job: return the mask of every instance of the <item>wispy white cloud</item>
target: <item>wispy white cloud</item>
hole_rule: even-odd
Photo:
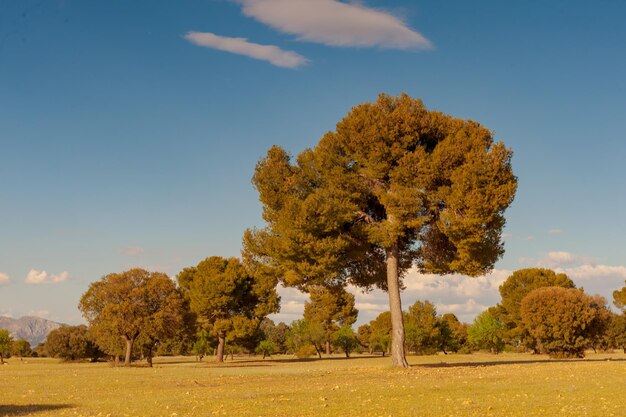
[[[553,229],[549,229],[548,232],[550,234],[562,234],[563,232],[563,230],[558,228],[551,228]]]
[[[131,257],[138,257],[142,256],[145,252],[144,248],[140,247],[127,247],[120,249],[120,252],[125,255]]]
[[[561,266],[566,265],[570,265],[578,261],[579,257],[569,252],[563,251],[553,251],[548,253],[545,259],[540,261],[550,267]]]
[[[563,269],[568,275],[574,278],[586,279],[613,276],[619,279],[626,279],[626,266],[619,266],[597,265],[584,264],[577,266]]]
[[[478,314],[501,301],[499,288],[514,271],[506,269],[495,269],[488,275],[477,277],[471,277],[455,274],[443,276],[432,274],[421,274],[413,267],[404,278],[405,289],[402,294],[402,305],[405,310],[417,300],[423,301],[427,300],[435,304],[439,314],[454,313],[462,321],[471,323]],[[579,288],[583,287],[587,293],[604,295],[610,302],[612,291],[625,286],[626,274],[626,266],[613,266],[594,264],[591,258],[564,251],[548,252],[541,260],[532,260],[532,266],[541,266],[551,268],[560,273],[566,273]],[[359,288],[348,286],[347,290],[355,295],[356,305],[359,310],[358,325],[371,321],[382,312],[388,310],[388,294],[377,289],[364,294]],[[282,308],[281,313],[272,317],[274,320],[288,322],[302,318],[305,300],[308,300],[308,295],[291,288],[280,288],[279,289],[282,299]]]
[[[270,45],[263,45],[250,42],[244,38],[240,38],[226,37],[207,32],[189,32],[185,35],[185,39],[196,45],[228,52],[252,58],[269,62],[275,66],[289,68],[297,68],[305,65],[308,61],[306,58],[292,51],[286,51],[276,46]]]
[[[562,268],[555,268],[557,272],[567,274],[579,288],[584,288],[585,292],[589,294],[597,294],[601,295],[607,300],[609,305],[612,305],[612,292],[625,286],[626,274],[626,266],[595,265],[586,263],[574,266]]]
[[[454,313],[463,321],[470,322],[480,313],[490,306],[495,305],[500,299],[498,288],[513,271],[496,269],[489,275],[474,278],[460,275],[441,276],[433,274],[420,274],[414,267],[406,275],[404,279],[405,289],[402,294],[403,309],[406,309],[418,300],[423,301],[427,300],[433,302],[436,306],[439,314]],[[347,290],[355,295],[356,307],[359,311],[357,325],[369,322],[382,312],[388,310],[388,294],[382,291],[375,290],[365,293],[358,288],[348,285]],[[279,293],[282,299],[280,313],[272,316],[275,321],[284,321],[288,323],[294,320],[302,318],[305,303],[308,299],[308,294],[302,293],[296,289],[279,287]]]
[[[50,274],[46,271],[42,271],[31,269],[27,275],[25,281],[26,283],[31,285],[50,284],[55,284],[60,283],[65,281],[69,278],[69,274],[66,270],[58,274]]]
[[[461,318],[463,322],[471,323],[475,317],[490,307],[490,305],[484,305],[479,303],[474,299],[468,299],[465,303],[453,304],[443,304],[439,303],[435,305],[439,313],[452,313]]]
[[[303,317],[304,309],[304,304],[309,298],[308,294],[301,292],[294,288],[286,288],[279,284],[277,291],[281,298],[281,305],[280,312],[270,315],[270,318],[276,322],[281,322],[290,323],[295,320],[299,320]]]
[[[607,265],[599,263],[592,257],[580,255],[565,251],[553,251],[547,253],[543,258],[535,262],[535,266],[550,268],[559,273],[564,273],[570,277],[578,287],[582,287],[588,294],[599,294],[611,301],[613,290],[623,287],[626,279],[626,266],[620,265]]]
[[[4,285],[9,283],[10,282],[10,278],[7,273],[0,272],[0,285]]]
[[[244,14],[281,32],[297,36],[297,40],[314,42],[332,46],[349,47],[377,47],[399,49],[432,49],[432,43],[421,34],[411,28],[400,18],[386,11],[367,7],[361,2],[352,1],[348,3],[332,0],[239,0]]]

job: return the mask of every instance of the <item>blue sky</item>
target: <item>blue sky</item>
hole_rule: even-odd
[[[581,287],[608,296],[626,280],[626,166],[626,143],[623,123],[626,118],[626,5],[621,2],[543,1],[426,2],[366,0],[356,3],[316,0],[164,1],[0,0],[0,315],[38,314],[71,324],[82,321],[75,305],[89,284],[105,274],[139,266],[174,275],[210,255],[238,256],[244,228],[261,225],[261,209],[250,181],[254,166],[272,144],[279,144],[294,154],[317,143],[355,104],[374,100],[380,92],[421,97],[428,107],[483,123],[514,151],[514,169],[520,180],[516,200],[507,213],[506,253],[490,277],[478,278],[421,276],[412,271],[407,278],[404,305],[423,298],[436,302],[440,312],[453,311],[466,321],[498,300],[497,287],[513,270],[531,266],[547,266],[567,272]],[[385,308],[385,294],[357,294],[363,322]],[[277,319],[288,321],[298,316],[304,297],[291,290],[282,290],[284,307]]]

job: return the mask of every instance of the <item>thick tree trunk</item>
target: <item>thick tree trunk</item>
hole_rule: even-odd
[[[124,338],[126,342],[126,350],[124,366],[130,366],[132,357],[132,348],[134,343],[135,337],[129,338],[125,336],[124,337]]]
[[[218,339],[217,357],[216,360],[218,362],[224,362],[225,339],[225,335],[220,335],[219,334]]]
[[[3,365],[4,363],[3,355],[1,353],[0,355],[0,364]]]
[[[399,280],[398,249],[397,245],[395,245],[387,250],[387,283],[392,325],[392,335],[391,350],[390,354],[392,358],[392,366],[397,367],[409,367],[408,363],[405,356],[405,336],[402,311]]]
[[[325,347],[326,351],[326,355],[331,355],[331,346],[330,335],[328,335],[328,339],[326,341],[326,345]]]

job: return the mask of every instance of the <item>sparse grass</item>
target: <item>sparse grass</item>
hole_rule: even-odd
[[[220,365],[206,361],[199,363],[190,358],[159,358],[152,369],[143,367],[115,368],[109,364],[63,363],[49,359],[10,360],[8,365],[0,367],[0,416],[270,416],[576,416],[626,416],[626,357],[623,353],[590,355],[584,360],[550,360],[546,357],[521,354],[487,354],[409,357],[412,368],[407,370],[391,369],[389,358],[369,357],[342,358],[338,355],[330,359],[297,361],[286,357],[236,359]]]

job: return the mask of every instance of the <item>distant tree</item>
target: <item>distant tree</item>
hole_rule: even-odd
[[[345,324],[333,333],[332,338],[332,342],[335,347],[339,348],[343,351],[347,358],[349,358],[352,351],[357,347],[359,343],[356,335],[350,325]]]
[[[499,353],[503,351],[505,344],[503,339],[505,334],[505,329],[504,325],[494,314],[492,310],[486,310],[478,316],[475,319],[473,323],[468,329],[468,342],[477,348],[482,349],[486,349],[493,353]]]
[[[353,324],[356,320],[358,315],[358,311],[355,307],[355,299],[354,295],[346,291],[343,286],[323,286],[315,285],[308,288],[310,297],[310,301],[305,302],[304,311],[304,318],[310,323],[319,323],[322,327],[326,335],[325,348],[326,354],[330,356],[331,350],[331,338],[333,333],[338,330],[340,326],[349,325]]]
[[[370,340],[372,332],[371,326],[368,324],[364,324],[359,326],[357,330],[357,338],[361,346],[368,350],[371,355],[372,352],[370,348]]]
[[[44,342],[40,342],[35,348],[33,352],[33,356],[40,357],[48,357],[48,354],[45,348],[45,344]]]
[[[95,334],[101,335],[96,340],[106,339],[108,343],[116,337],[123,338],[126,344],[125,365],[130,366],[134,342],[141,338],[142,346],[147,352],[149,365],[151,366],[152,350],[157,342],[172,337],[183,328],[183,300],[173,281],[164,273],[146,271],[142,269],[132,269],[125,272],[106,275],[102,279],[91,284],[87,292],[82,296],[79,307]]]
[[[0,364],[4,364],[4,358],[10,357],[13,343],[13,339],[9,333],[7,329],[0,329]]]
[[[601,296],[594,297],[584,294],[582,290],[557,287],[538,288],[528,294],[522,301],[521,315],[524,325],[537,344],[540,350],[548,354],[552,357],[584,357],[585,349],[592,346],[594,340],[605,331],[610,317],[605,301]]]
[[[418,354],[430,354],[435,353],[441,344],[442,334],[442,325],[437,315],[436,308],[431,302],[427,301],[422,302],[418,300],[411,306],[405,314],[405,320],[406,342],[409,350],[413,351]]]
[[[227,259],[214,256],[201,261],[196,267],[187,268],[180,273],[178,277],[179,284],[190,301],[191,310],[197,314],[199,327],[207,330],[218,339],[217,362],[224,362],[224,352],[227,340],[233,342],[243,339],[252,335],[258,330],[261,320],[271,313],[277,312],[279,308],[279,298],[275,288],[277,281],[275,277],[258,269],[247,268],[236,258]]]
[[[99,350],[97,346],[89,337],[87,327],[84,325],[76,326],[63,326],[54,330],[48,334],[45,344],[46,350],[49,356],[69,361],[88,359],[94,361],[103,356],[103,352]]]
[[[382,312],[373,320],[369,324],[371,329],[371,333],[369,342],[370,352],[380,351],[384,357],[391,347],[392,335],[392,319],[390,311]]]
[[[158,341],[157,352],[157,356],[174,355],[188,355],[192,352],[197,332],[197,315],[190,310],[189,301],[183,297],[182,312],[183,324],[181,328],[170,337]]]
[[[612,346],[619,349],[622,349],[625,354],[626,352],[626,314],[623,313],[619,315],[614,315],[610,323],[609,327],[607,331],[607,336]]]
[[[463,348],[467,344],[468,332],[468,325],[459,321],[459,319],[452,313],[446,313],[441,317],[441,321],[444,323],[451,333],[449,338],[447,335],[443,339],[445,350],[456,352]]]
[[[615,290],[613,293],[613,301],[615,306],[621,310],[622,310],[622,312],[626,314],[626,286],[619,290]]]
[[[297,351],[307,344],[311,344],[308,340],[308,331],[306,328],[307,324],[304,319],[292,321],[287,334],[286,344],[290,352],[295,354]]]
[[[473,121],[457,119],[439,112],[427,110],[423,103],[404,94],[396,97],[381,94],[376,102],[357,105],[338,125],[335,131],[326,133],[315,148],[305,150],[292,162],[286,151],[277,146],[272,147],[256,167],[253,182],[260,195],[266,229],[246,232],[245,247],[266,263],[280,270],[285,285],[303,287],[312,283],[347,282],[363,288],[377,287],[388,292],[393,326],[391,352],[393,366],[406,367],[404,331],[400,293],[403,275],[415,262],[422,271],[441,274],[456,272],[474,276],[487,273],[505,251],[499,237],[505,222],[503,213],[513,200],[517,184],[510,163],[512,153],[501,143],[495,143],[491,131]]]
[[[127,345],[123,337],[119,335],[113,323],[102,322],[95,326],[90,326],[88,329],[88,335],[89,339],[94,341],[100,350],[112,358],[116,366],[119,364],[121,358],[125,356]]]
[[[496,314],[505,325],[507,330],[505,340],[512,345],[516,347],[520,343],[530,349],[536,350],[533,341],[525,330],[522,322],[521,313],[521,305],[522,299],[532,291],[538,288],[551,287],[556,286],[566,288],[575,288],[573,281],[564,274],[558,274],[549,269],[537,268],[529,268],[516,271],[500,286],[501,304],[496,307]]]
[[[212,353],[213,352],[212,343],[212,337],[209,332],[204,329],[200,329],[197,334],[194,342],[192,351],[196,356],[199,361],[202,361],[202,358]]]
[[[449,327],[448,322],[443,320],[442,316],[437,316],[437,322],[438,334],[434,340],[435,344],[435,351],[440,351],[447,355],[449,351],[454,351],[458,350],[458,344],[455,339],[454,334],[451,328]]]
[[[303,351],[307,351],[310,346],[320,359],[321,357],[322,348],[326,340],[326,334],[320,323],[311,323],[302,318],[291,323],[287,343],[290,349],[298,356],[304,356],[297,353]]]
[[[33,352],[29,342],[24,339],[19,339],[13,342],[12,350],[12,354],[20,358],[27,357],[31,356]]]
[[[263,355],[263,359],[265,359],[265,357],[270,356],[276,352],[276,346],[274,342],[270,340],[262,340],[258,345],[256,349],[256,353],[261,354]]]
[[[275,346],[276,352],[281,353],[285,353],[287,349],[286,343],[289,330],[289,327],[285,323],[281,322],[276,325],[270,318],[266,318],[261,321],[260,328],[263,334],[263,340],[269,340],[273,342]]]

